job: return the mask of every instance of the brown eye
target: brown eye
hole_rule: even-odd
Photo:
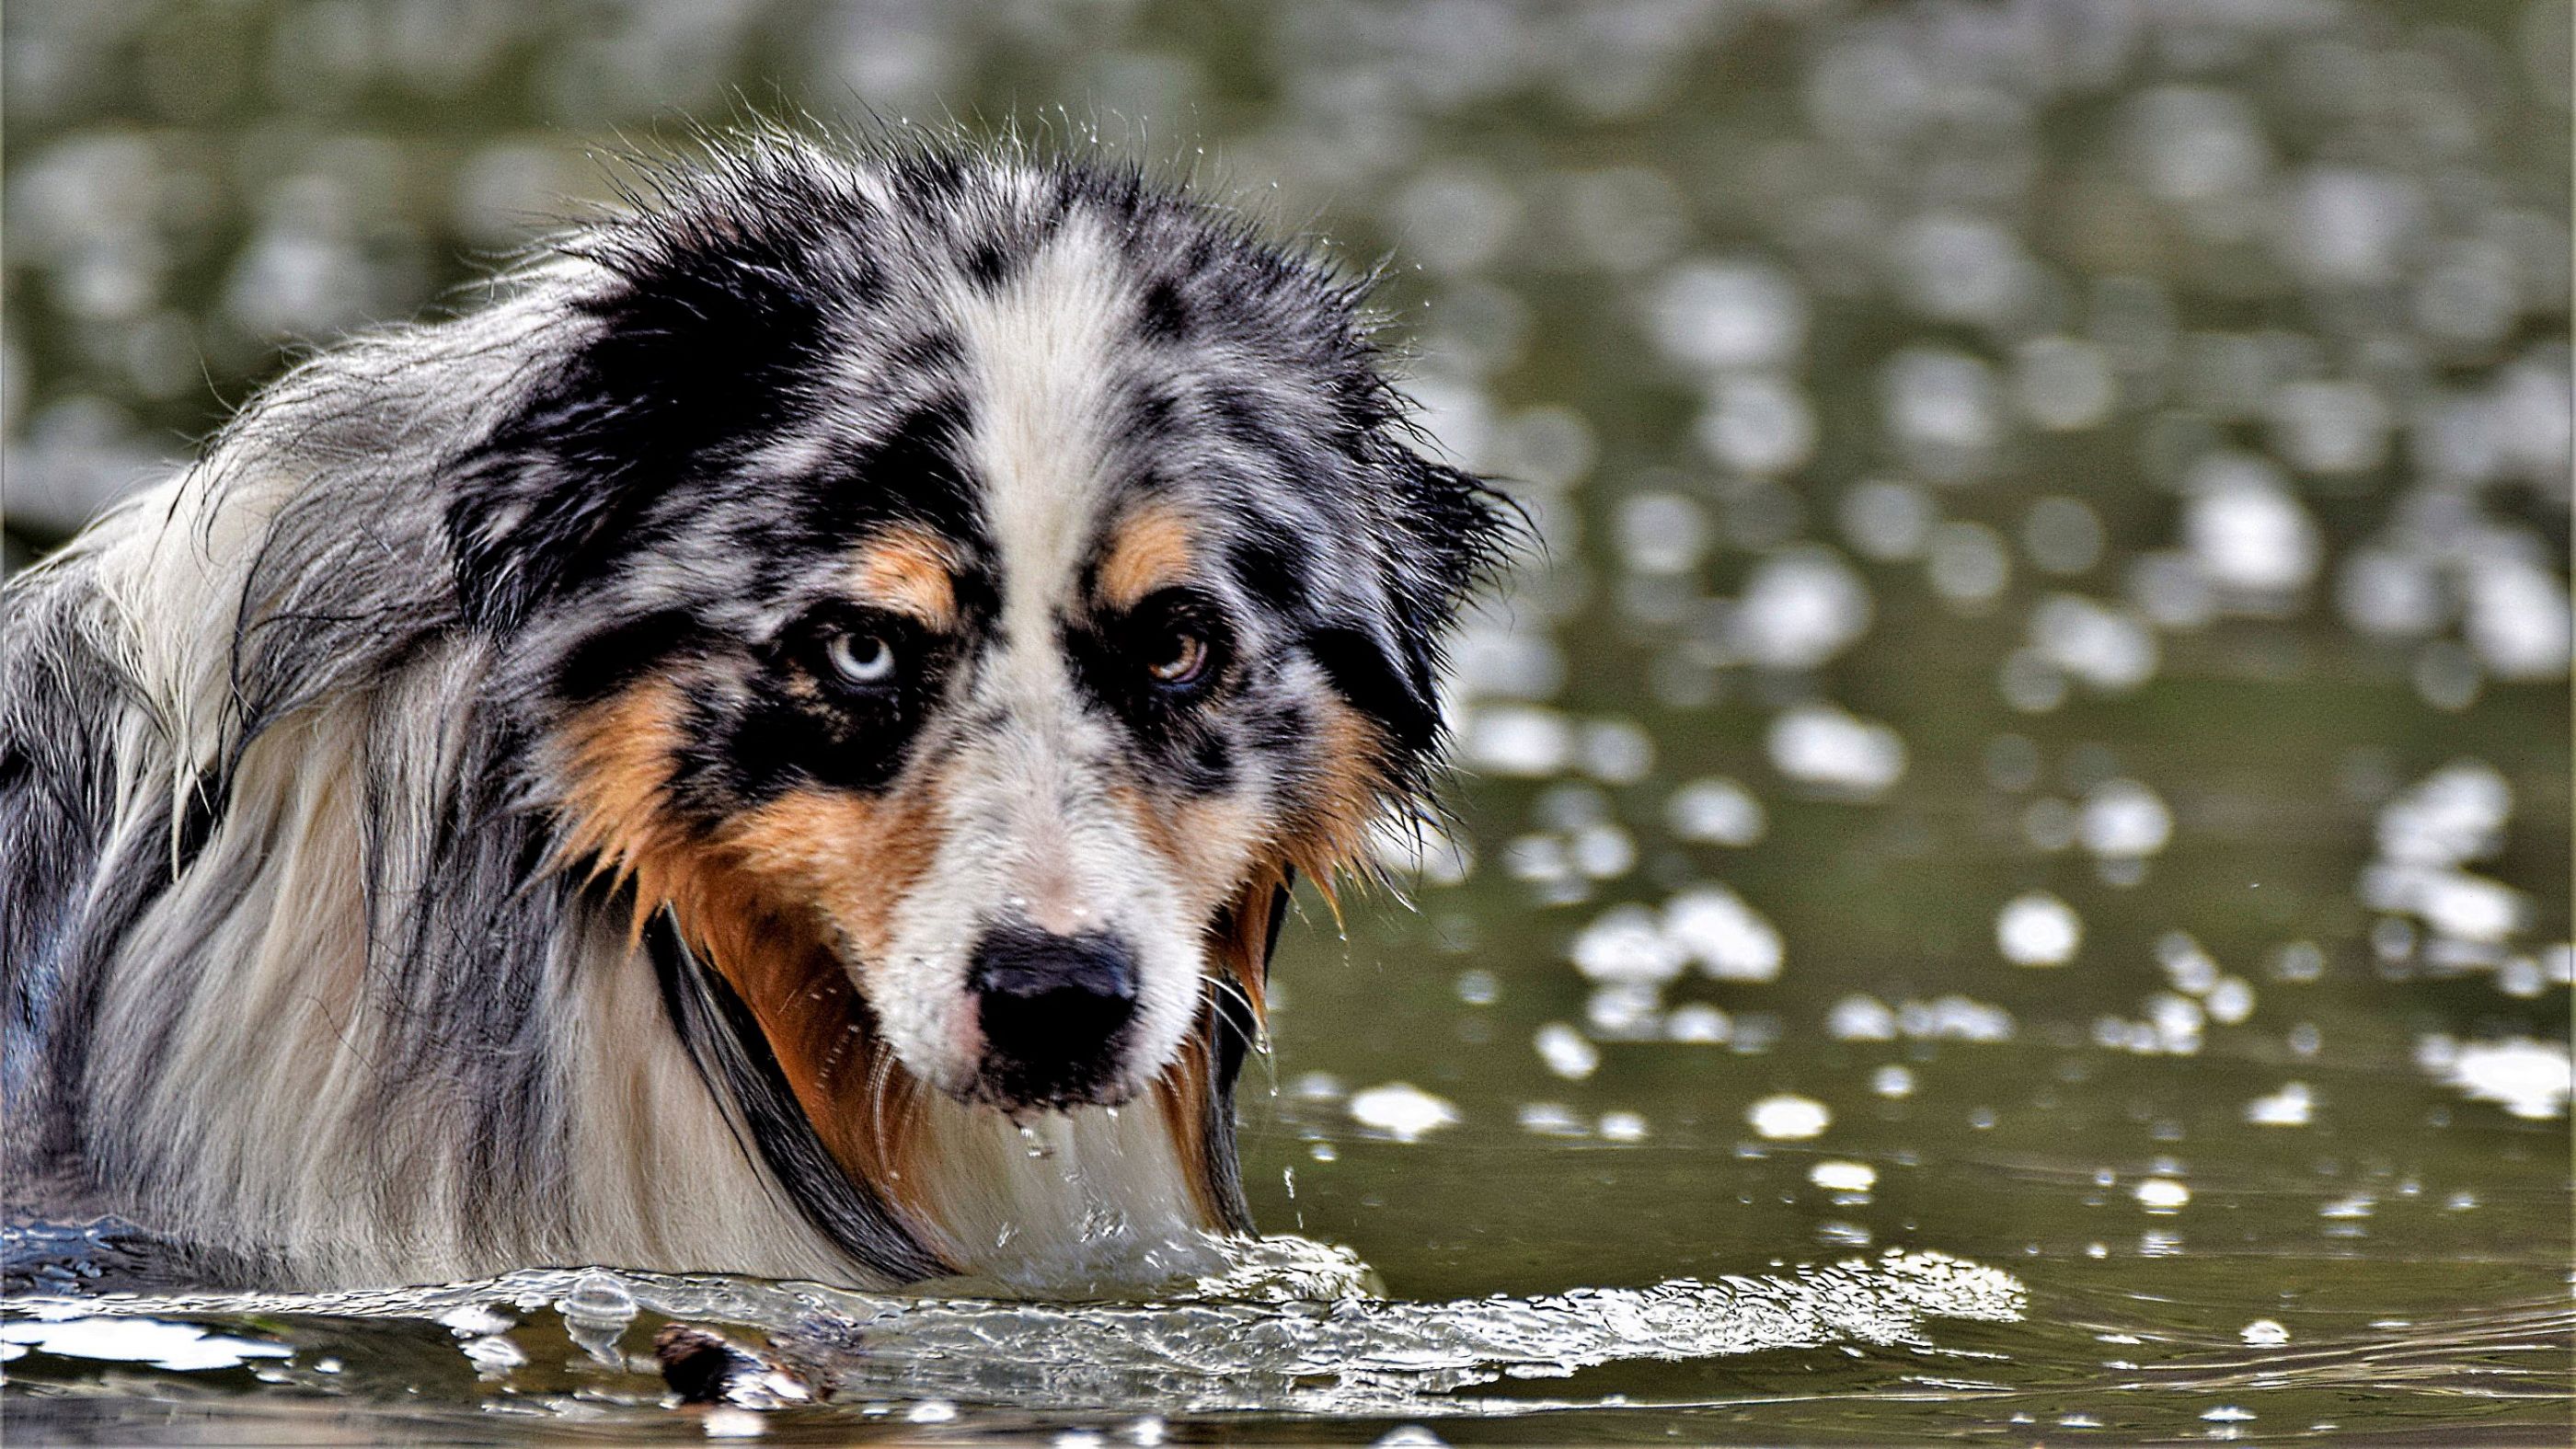
[[[1175,626],[1161,633],[1149,653],[1148,672],[1159,685],[1175,688],[1185,687],[1197,682],[1206,671],[1212,652],[1205,638],[1188,628]]]

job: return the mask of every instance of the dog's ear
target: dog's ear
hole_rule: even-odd
[[[1382,486],[1396,504],[1397,541],[1381,555],[1377,581],[1381,601],[1373,617],[1321,620],[1306,633],[1305,648],[1343,698],[1382,728],[1394,758],[1386,762],[1396,784],[1420,784],[1441,747],[1443,732],[1437,693],[1444,638],[1469,592],[1496,569],[1514,529],[1514,516],[1487,484],[1462,469],[1422,457],[1409,448],[1396,448]]]
[[[577,340],[479,446],[462,458],[446,519],[458,587],[467,616],[486,627],[513,628],[542,600],[597,573],[618,548],[649,527],[660,505],[679,485],[717,471],[747,440],[775,434],[807,410],[830,328],[826,296],[852,302],[865,292],[864,260],[846,252],[824,260],[801,234],[758,228],[749,214],[739,218],[654,216],[627,220],[567,248],[596,269],[588,292],[573,299],[564,327]]]
[[[1452,619],[1467,593],[1497,570],[1520,522],[1517,512],[1492,485],[1464,470],[1407,451],[1400,471],[1408,525],[1419,546],[1421,580],[1416,586],[1423,605],[1435,609],[1444,625]]]

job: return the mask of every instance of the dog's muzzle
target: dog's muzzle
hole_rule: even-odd
[[[1020,924],[989,928],[975,948],[967,984],[976,1001],[984,1045],[979,1081],[984,1093],[1006,1108],[1115,1102],[1123,1043],[1137,1004],[1138,976],[1133,954],[1123,940],[1107,934],[1056,935]]]

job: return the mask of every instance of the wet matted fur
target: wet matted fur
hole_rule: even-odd
[[[1138,173],[1009,149],[817,141],[763,129],[645,169],[622,207],[557,239],[470,316],[364,335],[311,359],[255,398],[186,473],[127,502],[0,594],[0,947],[9,1199],[44,1211],[116,1212],[286,1286],[385,1284],[580,1261],[884,1284],[967,1271],[1043,1289],[1192,1272],[1214,1234],[1246,1231],[1231,1108],[1290,883],[1350,868],[1372,823],[1418,809],[1441,747],[1437,643],[1498,538],[1492,496],[1418,448],[1353,283]],[[999,1050],[990,982],[1031,974],[1116,996],[1103,1047],[1039,1069]],[[1044,1055],[1066,995],[1012,1026]]]

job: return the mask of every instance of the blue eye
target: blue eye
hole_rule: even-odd
[[[867,686],[888,683],[897,672],[897,654],[893,645],[881,635],[843,633],[830,638],[825,649],[826,660],[843,681],[852,685]]]

